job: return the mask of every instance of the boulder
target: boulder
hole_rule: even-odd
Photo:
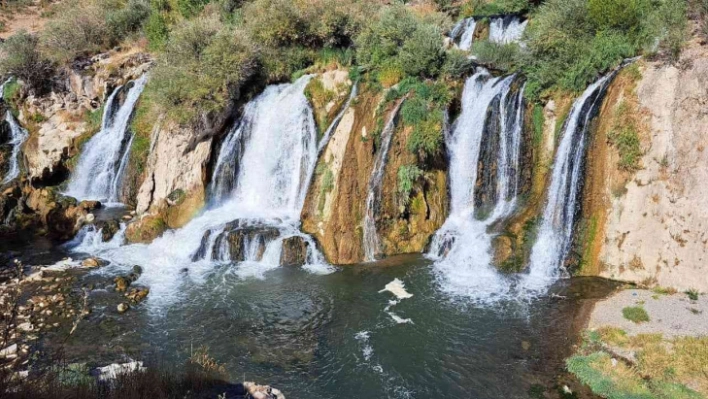
[[[307,262],[308,242],[303,237],[297,236],[294,236],[283,239],[280,263],[281,266],[296,267],[302,266]]]

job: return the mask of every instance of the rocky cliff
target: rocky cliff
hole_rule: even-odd
[[[706,267],[708,256],[708,238],[706,234],[708,223],[708,189],[704,183],[708,177],[708,155],[706,151],[708,124],[706,109],[708,102],[708,49],[695,37],[686,47],[679,62],[674,65],[656,61],[642,63],[636,83],[627,83],[627,78],[616,81],[604,105],[600,120],[604,121],[591,148],[585,218],[590,246],[586,248],[588,273],[610,278],[650,285],[668,286],[683,290],[692,289],[708,292],[708,275]],[[622,127],[612,122],[618,114],[621,121],[635,119],[640,152],[632,168],[627,168],[632,156],[617,138],[617,129]]]

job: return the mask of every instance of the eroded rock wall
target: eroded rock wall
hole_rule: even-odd
[[[678,64],[672,65],[659,62],[648,62],[641,68],[642,76],[635,88],[640,112],[646,114],[647,131],[642,144],[642,154],[638,170],[630,178],[616,172],[617,154],[615,150],[594,152],[605,162],[594,162],[590,176],[597,175],[588,195],[606,204],[606,214],[598,222],[599,233],[594,238],[594,259],[591,265],[599,276],[649,285],[670,286],[681,290],[696,289],[704,292],[708,291],[708,200],[708,135],[708,111],[708,49],[696,39],[688,44]],[[605,105],[601,119],[607,119],[615,104]]]

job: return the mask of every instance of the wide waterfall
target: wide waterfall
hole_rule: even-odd
[[[404,100],[400,100],[392,111],[389,119],[381,134],[381,143],[375,158],[371,176],[368,185],[368,192],[366,204],[366,211],[364,218],[363,238],[362,243],[366,261],[369,262],[375,261],[381,250],[377,232],[375,220],[379,210],[380,202],[382,195],[382,184],[390,146],[393,135],[396,125],[396,120],[401,106]]]
[[[132,116],[134,108],[147,81],[148,76],[144,75],[138,79],[114,90],[106,102],[102,122],[101,130],[88,141],[84,146],[75,170],[72,175],[66,194],[81,200],[87,199],[105,201],[111,203],[119,202],[123,173],[126,167],[129,156],[130,147],[133,138],[129,131],[128,126]],[[126,89],[124,102],[119,106],[119,99]]]
[[[22,145],[29,136],[27,131],[19,125],[19,123],[11,112],[7,109],[4,120],[5,120],[10,128],[11,137],[8,143],[12,148],[12,149],[8,163],[7,171],[0,184],[6,184],[18,177],[20,172],[19,160],[21,148]],[[0,86],[0,100],[3,100],[4,88],[7,81]]]
[[[118,247],[104,243],[94,246],[92,250],[82,247],[85,252],[92,252],[119,265],[144,265],[143,282],[151,287],[151,300],[159,301],[172,299],[185,277],[198,282],[214,270],[215,265],[226,263],[239,263],[231,272],[240,277],[262,277],[266,271],[279,267],[284,240],[295,237],[304,241],[307,248],[305,269],[319,274],[332,271],[319,253],[312,238],[299,232],[299,217],[308,187],[317,159],[317,135],[313,114],[303,90],[312,76],[304,76],[294,83],[268,87],[263,93],[247,105],[242,119],[229,133],[223,143],[215,168],[210,191],[212,195],[207,210],[180,229],[168,231],[148,245],[137,244]],[[242,245],[242,255],[236,259],[223,247],[232,232],[238,232]]]
[[[524,112],[522,90],[514,87],[515,76],[494,78],[487,70],[481,69],[466,81],[462,97],[462,112],[445,138],[450,160],[449,180],[451,199],[451,213],[443,226],[434,236],[428,256],[435,260],[435,269],[442,288],[453,295],[461,295],[483,302],[493,300],[508,292],[509,282],[493,268],[491,256],[491,237],[487,231],[490,224],[510,214],[515,206],[518,190],[520,149]],[[478,180],[482,174],[479,168],[482,152],[495,154],[488,160],[497,164],[497,173],[491,175],[488,190],[491,194],[489,216],[477,215],[476,202],[480,202],[477,193]]]
[[[581,97],[576,100],[563,127],[562,138],[555,157],[551,181],[537,240],[532,249],[529,272],[520,283],[526,290],[540,292],[544,290],[559,278],[564,269],[564,262],[570,250],[583,182],[583,169],[585,161],[585,150],[588,139],[588,133],[593,119],[598,113],[608,86],[615,74],[610,73],[587,88]]]
[[[520,42],[528,22],[528,20],[523,20],[516,16],[502,16],[500,17],[493,17],[489,19],[489,35],[488,40],[493,43],[506,44]],[[459,49],[469,51],[472,47],[474,40],[474,36],[478,21],[474,18],[466,18],[457,23],[450,32],[449,36]]]

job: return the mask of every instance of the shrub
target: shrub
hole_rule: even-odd
[[[646,322],[650,321],[649,315],[643,307],[639,306],[632,307],[626,307],[622,309],[622,313],[624,318],[638,324],[639,323]]]
[[[685,292],[689,298],[690,300],[697,301],[699,298],[699,293],[697,290],[693,289],[692,289]]]
[[[355,40],[357,60],[359,64],[373,69],[392,68],[398,67],[409,76],[434,78],[439,74],[445,62],[446,54],[442,47],[443,36],[440,25],[445,21],[444,17],[436,13],[423,17],[417,15],[407,7],[399,6],[392,6],[384,9],[371,24],[365,27]]]
[[[234,28],[223,26],[215,17],[200,17],[181,24],[172,33],[162,57],[153,71],[149,87],[154,93],[154,101],[175,120],[183,123],[193,121],[195,117],[201,113],[221,110],[225,106],[228,100],[236,97],[241,85],[255,74],[257,65],[257,55],[253,45],[245,34]]]
[[[478,1],[471,3],[476,3],[471,6],[471,16],[482,17],[506,14],[520,13],[526,11],[530,8],[529,0],[495,0],[490,2]]]
[[[71,0],[57,7],[54,18],[50,21],[42,34],[42,44],[50,58],[58,62],[67,62],[73,60],[76,56],[96,52],[114,46],[128,35],[139,31],[150,14],[150,8],[145,0],[131,0],[126,3],[116,0]]]
[[[488,41],[481,41],[473,43],[472,52],[476,57],[478,62],[482,64],[494,66],[496,68],[505,71],[511,70],[519,59],[519,52],[520,48],[518,44],[514,43],[503,44],[499,43],[495,43]]]
[[[20,31],[14,35],[9,37],[4,43],[0,44],[0,75],[11,75],[25,82],[32,90],[41,91],[47,87],[49,79],[53,72],[53,64],[40,53],[38,45],[38,38],[24,31]],[[8,100],[13,96],[7,96]]]
[[[447,51],[445,61],[442,67],[442,75],[450,79],[459,79],[472,69],[473,65],[472,61],[468,59],[466,52],[455,49]]]
[[[400,201],[404,206],[408,205],[410,198],[410,194],[416,181],[424,172],[415,165],[403,165],[399,167],[397,174],[398,180],[398,190]]]

